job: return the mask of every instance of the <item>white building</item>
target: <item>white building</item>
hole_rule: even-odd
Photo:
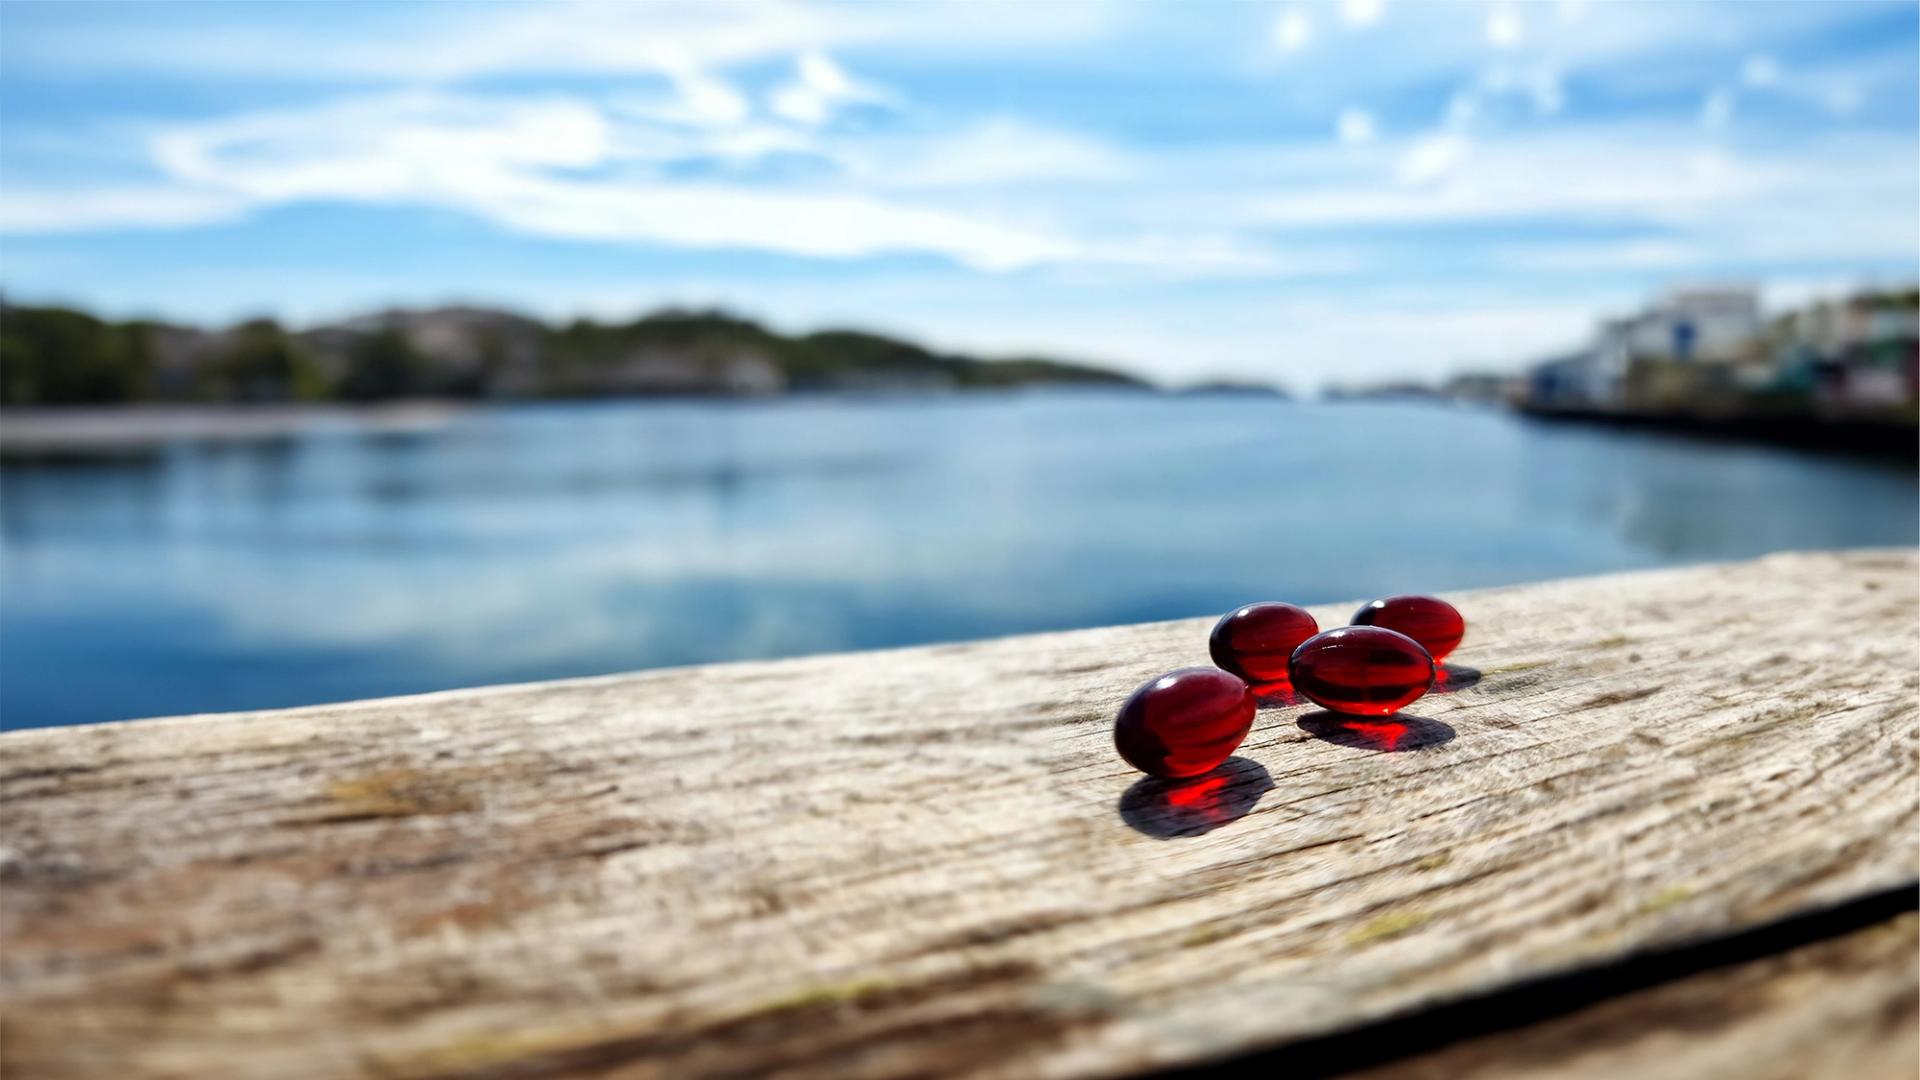
[[[1762,333],[1762,319],[1757,291],[1743,287],[1703,287],[1674,290],[1644,312],[1622,321],[1622,343],[1627,355],[1677,359],[1729,359]]]

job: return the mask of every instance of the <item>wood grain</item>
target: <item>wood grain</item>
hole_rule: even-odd
[[[1883,923],[1742,964],[1714,970],[1600,1003],[1565,1017],[1466,1042],[1386,1066],[1349,1074],[1356,1080],[1520,1080],[1531,1077],[1584,1078],[1631,1077],[1640,1080],[1790,1080],[1827,1076],[1852,1080],[1909,1080],[1920,1073],[1920,981],[1915,978],[1915,958],[1920,952],[1920,918],[1910,913]]]
[[[9,1077],[149,1076],[958,1075],[1113,1075],[1286,1043],[1527,979],[1751,926],[1913,880],[1919,860],[1920,566],[1911,550],[1774,556],[1754,562],[1544,584],[1455,596],[1470,622],[1451,692],[1423,699],[1390,753],[1387,732],[1346,730],[1297,706],[1274,705],[1212,787],[1169,789],[1128,772],[1110,748],[1111,712],[1137,683],[1167,668],[1205,662],[1205,619],[928,648],[697,668],[276,712],[21,732],[0,737],[4,959],[0,1062]],[[1324,624],[1343,622],[1353,604],[1314,609]]]

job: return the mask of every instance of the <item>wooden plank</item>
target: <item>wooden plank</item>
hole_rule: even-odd
[[[991,1073],[1109,1075],[1273,1046],[1537,977],[1759,924],[1911,881],[1916,867],[1920,567],[1912,550],[1775,556],[1757,562],[1544,584],[1457,596],[1471,627],[1455,662],[1480,669],[1420,703],[1392,753],[1383,735],[1338,730],[1295,705],[1269,708],[1219,784],[1170,792],[1127,771],[1110,750],[1111,712],[1140,680],[1204,658],[1206,619],[877,653],[730,665],[278,712],[23,732],[0,737],[5,1008],[0,1056],[9,1076],[464,1076]],[[1352,604],[1315,610],[1338,623]]]
[[[1849,1080],[1910,1080],[1920,1073],[1920,979],[1915,976],[1915,956],[1920,953],[1920,919],[1910,913],[1865,929],[1599,1003],[1571,1015],[1447,1047],[1436,1052],[1348,1075],[1357,1080],[1506,1080],[1550,1076],[1567,1080],[1628,1076],[1641,1080],[1802,1080],[1812,1077],[1843,1077]]]

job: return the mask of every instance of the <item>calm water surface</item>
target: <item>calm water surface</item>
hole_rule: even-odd
[[[1035,395],[922,400],[571,404],[474,411],[424,434],[378,434],[347,428],[252,445],[181,444],[140,460],[0,468],[0,726],[19,727],[297,704],[696,662],[885,646],[1205,614],[1258,598],[1318,602],[1403,591],[1445,590],[1808,548],[1915,543],[1920,507],[1912,470],[1784,452],[1533,423],[1500,413],[1423,405],[1293,404],[1263,399]]]

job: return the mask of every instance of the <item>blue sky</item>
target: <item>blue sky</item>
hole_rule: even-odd
[[[825,4],[34,4],[0,5],[0,286],[11,298],[211,322],[266,312],[302,323],[394,303],[487,302],[549,316],[623,317],[664,303],[719,304],[791,329],[853,324],[987,352],[1039,350],[1114,363],[1168,379],[1269,377],[1298,386],[1514,364],[1580,340],[1594,319],[1677,284],[1732,280],[1760,284],[1773,304],[1914,277],[1920,250],[1920,8],[1908,3],[1428,3]]]

